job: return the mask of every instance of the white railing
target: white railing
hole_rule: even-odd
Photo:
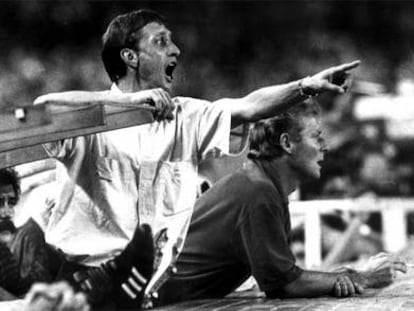
[[[390,252],[396,252],[403,248],[407,242],[407,228],[406,213],[409,211],[414,211],[414,198],[359,198],[355,199],[322,200],[302,201],[292,201],[290,204],[290,212],[292,217],[299,216],[304,216],[305,232],[305,268],[322,267],[321,226],[320,216],[324,214],[331,214],[336,211],[344,211],[365,213],[374,212],[380,212],[382,216],[382,224],[383,232],[382,234],[384,249]]]

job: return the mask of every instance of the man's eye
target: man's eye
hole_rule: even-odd
[[[10,197],[12,198],[4,197],[0,197],[0,207],[5,205],[7,201],[8,206],[9,205],[12,205],[13,206],[17,204],[17,198]]]
[[[163,47],[167,45],[168,41],[165,37],[161,37],[156,40],[156,44]]]

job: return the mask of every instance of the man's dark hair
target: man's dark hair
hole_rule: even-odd
[[[280,157],[283,155],[284,151],[279,144],[280,135],[287,132],[290,136],[298,140],[301,140],[300,133],[303,128],[303,124],[302,119],[305,117],[318,116],[320,113],[320,106],[312,99],[308,99],[294,106],[285,112],[277,116],[256,122],[250,132],[250,150],[249,157],[252,158],[268,159],[268,160]]]
[[[17,200],[19,200],[21,192],[20,181],[20,180],[16,171],[12,168],[3,168],[1,169],[0,170],[0,185],[9,185],[11,184],[16,195]]]
[[[103,45],[102,58],[105,68],[112,82],[116,82],[122,77],[126,75],[126,66],[120,56],[120,53],[123,48],[127,48],[136,49],[141,36],[141,29],[146,25],[152,22],[155,22],[161,24],[165,24],[165,18],[154,11],[150,10],[137,10],[118,16],[112,20],[102,38]]]

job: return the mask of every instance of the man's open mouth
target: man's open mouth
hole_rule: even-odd
[[[173,73],[177,65],[177,62],[175,61],[171,61],[173,62],[168,63],[165,70],[165,73],[168,81],[171,82],[173,79]]]

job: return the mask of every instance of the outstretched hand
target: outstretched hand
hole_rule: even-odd
[[[322,93],[327,91],[332,92],[339,94],[344,93],[349,86],[349,81],[350,71],[356,68],[360,65],[360,61],[358,60],[353,62],[344,64],[326,69],[312,76],[304,78],[302,81],[302,86],[306,94],[317,94]]]
[[[386,286],[392,283],[395,279],[398,271],[403,273],[407,273],[407,268],[405,262],[397,258],[392,254],[382,252],[376,255],[371,257],[363,268],[361,272],[366,278],[368,282],[368,286],[376,288]]]

